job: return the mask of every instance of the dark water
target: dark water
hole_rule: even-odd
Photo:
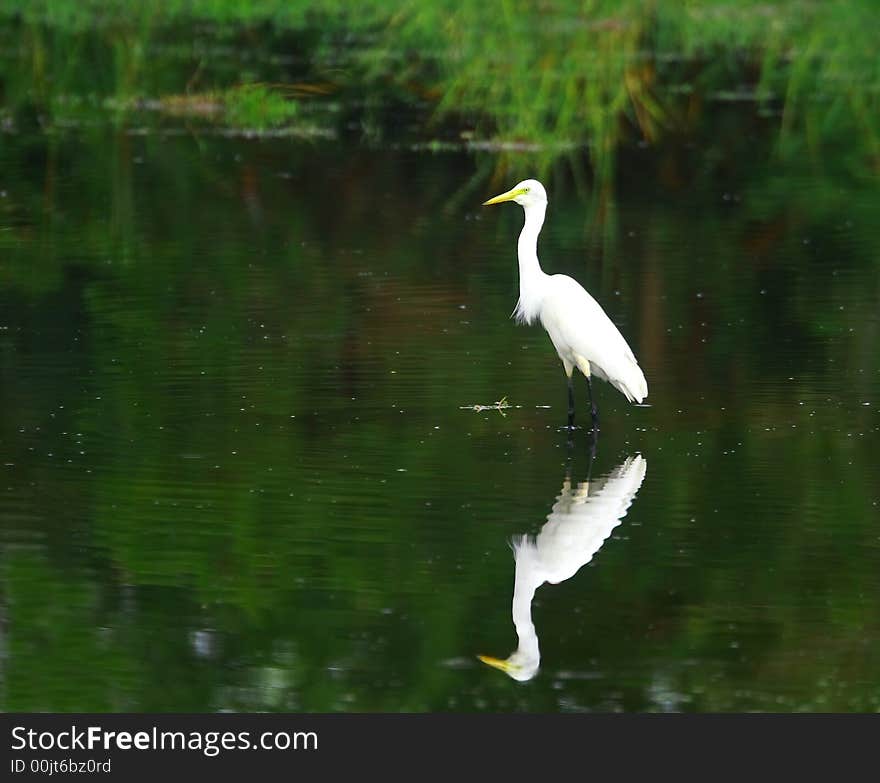
[[[637,150],[623,156],[614,197],[576,188],[565,172],[546,178],[551,203],[539,250],[546,270],[572,273],[594,293],[630,341],[648,377],[650,407],[632,407],[608,384],[596,387],[604,424],[593,465],[585,428],[566,446],[564,374],[544,332],[509,320],[517,295],[515,243],[522,212],[513,206],[482,210],[478,203],[530,173],[528,166],[492,181],[492,154],[432,153],[335,141],[258,140],[195,134],[141,134],[103,127],[60,133],[8,132],[0,145],[0,482],[3,704],[8,710],[305,710],[309,711],[870,710],[880,709],[880,372],[877,365],[880,237],[876,181],[775,160],[769,143],[719,166],[695,149],[658,159]],[[540,670],[523,684],[479,662],[477,653],[504,658],[518,646],[511,611],[515,569],[510,540],[550,530],[564,527],[573,576],[538,587],[529,608],[540,647]],[[621,489],[619,473],[635,463],[644,472]],[[505,399],[504,410],[473,410]]]

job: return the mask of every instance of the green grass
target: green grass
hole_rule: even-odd
[[[764,3],[756,0],[661,3],[636,0],[549,0],[545,2],[452,0],[344,3],[339,0],[252,0],[162,0],[133,7],[122,0],[11,0],[0,12],[24,30],[25,45],[18,66],[7,80],[7,94],[47,98],[46,92],[96,92],[125,99],[146,96],[159,99],[188,92],[195,74],[212,79],[209,89],[223,93],[242,84],[279,81],[272,57],[295,54],[308,64],[308,78],[324,83],[359,107],[361,123],[370,139],[382,138],[394,117],[387,107],[410,103],[423,111],[422,135],[432,142],[462,134],[494,150],[529,148],[538,168],[545,170],[576,148],[587,148],[597,175],[606,180],[614,171],[615,150],[625,143],[656,144],[670,138],[699,137],[706,116],[720,101],[748,100],[767,117],[766,125],[778,133],[780,154],[820,157],[832,146],[856,151],[855,165],[876,171],[880,150],[880,58],[876,58],[876,6],[872,1]],[[224,120],[260,129],[294,121],[299,105],[284,98],[279,90],[254,86],[230,95]],[[243,58],[218,68],[212,46],[220,43]]]
[[[230,124],[237,127],[248,127],[263,130],[283,125],[296,116],[298,105],[295,101],[287,98],[263,84],[249,84],[227,91],[225,98],[226,117]]]

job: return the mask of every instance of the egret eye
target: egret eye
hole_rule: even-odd
[[[529,189],[531,188],[527,187],[525,189],[524,187],[524,192],[527,193],[531,190]]]

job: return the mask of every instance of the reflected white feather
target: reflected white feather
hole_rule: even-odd
[[[534,677],[540,667],[540,653],[538,637],[531,616],[531,605],[536,590],[546,582],[556,584],[570,578],[589,562],[625,516],[643,482],[646,472],[646,461],[640,454],[630,457],[606,477],[590,482],[583,482],[572,488],[570,480],[566,479],[546,522],[536,537],[525,535],[516,537],[512,542],[515,560],[515,579],[512,606],[512,617],[518,638],[518,648],[504,661],[492,663],[514,679],[524,681]]]

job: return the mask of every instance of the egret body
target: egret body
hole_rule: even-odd
[[[519,183],[510,190],[486,201],[485,206],[513,200],[524,208],[525,220],[518,242],[520,294],[514,313],[517,321],[529,324],[539,320],[547,332],[563,364],[568,381],[569,403],[569,425],[573,424],[574,408],[573,373],[575,366],[587,378],[594,431],[598,427],[598,410],[594,400],[590,378],[594,375],[609,382],[622,392],[630,402],[642,402],[648,393],[646,380],[631,349],[617,328],[594,298],[577,282],[569,276],[560,274],[547,275],[541,268],[537,254],[537,240],[544,221],[547,204],[546,190],[539,181],[531,179]]]

